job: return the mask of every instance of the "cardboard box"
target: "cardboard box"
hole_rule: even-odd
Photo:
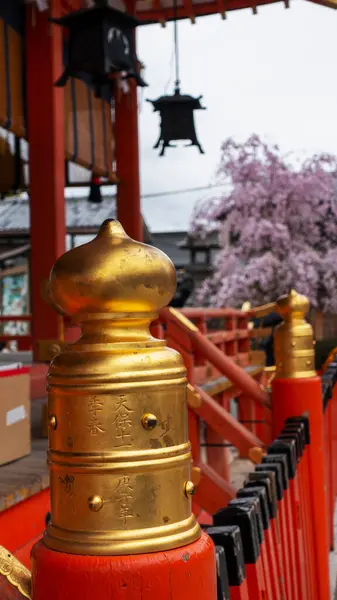
[[[0,466],[23,457],[31,453],[30,416],[30,376],[28,367],[10,369],[10,364],[6,370],[0,369]]]

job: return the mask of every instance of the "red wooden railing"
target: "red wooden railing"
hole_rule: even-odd
[[[152,324],[152,333],[157,337],[167,339],[167,344],[182,354],[186,366],[189,383],[189,429],[194,463],[202,471],[198,489],[196,510],[203,509],[211,514],[235,495],[235,491],[231,485],[229,467],[230,459],[229,452],[231,447],[236,447],[241,457],[248,457],[252,448],[266,446],[272,439],[272,427],[268,393],[263,388],[266,383],[266,374],[262,363],[254,362],[256,355],[251,352],[251,337],[256,334],[248,327],[251,313],[228,309],[191,308],[178,311],[171,308],[164,308],[160,314],[160,319]],[[333,519],[337,489],[337,478],[333,476],[337,471],[337,389],[331,385],[331,399],[325,401],[324,419],[326,446],[325,456],[328,497],[328,505],[330,545],[333,546]],[[17,341],[19,350],[31,349],[31,334],[19,335],[0,335],[1,342]],[[31,315],[1,315],[0,323],[17,322],[31,322]],[[327,380],[337,365],[332,361],[323,376]],[[233,414],[233,400],[237,406],[236,415]],[[43,370],[42,379],[46,376]]]
[[[337,354],[334,360],[330,361],[322,376],[322,390],[324,415],[325,451],[326,482],[327,492],[329,539],[330,548],[334,550],[334,516],[337,493],[337,399]]]
[[[325,581],[325,588],[323,593],[320,579],[323,574],[320,570],[317,556],[311,499],[313,492],[311,485],[313,464],[310,460],[310,422],[304,415],[287,420],[280,434],[272,443],[262,461],[247,478],[243,487],[237,491],[236,498],[214,515],[212,527],[206,529],[218,549],[224,548],[224,559],[227,564],[227,572],[219,569],[219,585],[221,592],[217,598],[224,597],[232,599],[253,600],[271,599],[276,600],[306,600],[329,600],[329,582]],[[327,552],[324,560],[327,564]]]
[[[211,514],[235,496],[235,490],[230,483],[229,461],[229,449],[234,446],[242,457],[248,457],[250,450],[255,447],[264,447],[271,439],[269,396],[263,388],[265,377],[263,362],[253,364],[254,357],[250,351],[251,331],[249,327],[249,313],[228,309],[185,309],[178,311],[169,307],[162,310],[159,319],[152,326],[152,332],[155,337],[166,338],[168,345],[179,352],[183,357],[187,371],[187,377],[190,385],[188,398],[189,412],[189,435],[192,445],[192,454],[195,465],[199,467],[201,474],[194,510],[199,513],[201,508]],[[234,399],[237,404],[237,419],[232,412]]]
[[[207,531],[219,547],[229,548],[233,541],[229,534],[228,525],[237,525],[239,529],[236,545],[236,558],[240,555],[240,544],[244,546],[235,579],[231,570],[228,597],[249,599],[262,598],[305,600],[327,600],[327,556],[334,543],[333,522],[337,490],[337,357],[323,370],[321,415],[324,421],[324,451],[327,510],[325,508],[324,491],[317,489],[317,454],[323,449],[315,447],[307,434],[311,428],[314,439],[317,422],[303,413],[296,419],[286,423],[283,430],[275,434],[275,416],[272,424],[270,396],[265,387],[268,383],[263,361],[260,355],[251,351],[251,337],[256,334],[249,327],[250,313],[227,309],[187,309],[179,311],[165,307],[161,312],[158,320],[152,324],[152,335],[166,340],[169,346],[181,353],[187,370],[188,386],[189,431],[194,464],[199,470],[199,479],[194,504],[194,510],[202,523],[213,523],[214,527]],[[243,488],[238,491],[230,482],[230,447],[236,447],[241,457],[252,457],[251,449],[260,448],[262,463],[248,477]],[[329,537],[325,555],[322,551],[320,531],[326,524],[327,514]],[[317,508],[314,503],[319,490],[322,499],[321,522],[317,523]],[[1,316],[0,322],[31,320],[30,316]],[[246,537],[247,519],[251,521],[251,532],[255,532],[257,539]],[[298,404],[302,402],[299,391],[295,397],[296,380],[290,392]],[[285,396],[274,396],[273,416],[275,405],[286,400]],[[26,338],[30,336],[1,336],[4,340]],[[253,562],[247,559],[254,545],[256,551]],[[272,443],[272,430],[277,437]],[[261,520],[262,530],[256,523]]]
[[[182,354],[186,367],[189,384],[189,429],[194,463],[201,471],[201,479],[198,489],[198,502],[203,509],[211,513],[229,499],[234,497],[235,491],[230,484],[229,461],[229,448],[233,446],[237,449],[242,457],[247,457],[251,448],[264,446],[271,438],[270,411],[268,405],[268,394],[262,389],[265,377],[262,363],[254,365],[250,351],[251,331],[249,327],[249,313],[230,309],[200,309],[194,308],[178,311],[172,308],[164,308],[161,313],[159,320],[152,325],[152,332],[157,337],[167,339],[167,344]],[[2,335],[0,341],[8,341],[17,340],[19,350],[31,348],[31,335]],[[7,316],[0,316],[0,322],[24,321],[31,322],[31,316]],[[238,420],[232,413],[232,402],[234,398],[237,403]],[[32,392],[33,397],[42,395],[38,385],[38,393]]]

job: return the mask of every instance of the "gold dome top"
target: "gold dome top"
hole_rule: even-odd
[[[114,220],[108,220],[103,223],[96,238],[90,242],[66,252],[56,262],[51,272],[49,285],[52,299],[56,308],[64,314],[79,318],[83,315],[105,313],[155,313],[168,304],[173,296],[176,284],[176,277],[174,265],[168,257],[158,249],[133,240],[127,235],[119,222]]]
[[[289,294],[283,296],[277,299],[277,312],[286,320],[293,319],[304,318],[308,311],[310,306],[308,298],[305,296],[300,294],[293,289],[292,289]]]

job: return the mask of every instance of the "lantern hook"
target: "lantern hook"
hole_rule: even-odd
[[[178,95],[180,94],[180,82],[179,61],[179,50],[178,27],[178,9],[177,0],[174,0],[174,41],[175,63],[175,94]]]

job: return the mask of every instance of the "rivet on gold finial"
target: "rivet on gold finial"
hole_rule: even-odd
[[[201,469],[198,467],[192,467],[191,472],[191,477],[193,482],[196,488],[199,484],[201,479]]]
[[[102,509],[103,505],[103,501],[102,497],[98,495],[93,495],[95,496],[90,497],[88,501],[89,507],[93,512],[98,512]]]
[[[57,426],[57,420],[55,415],[49,415],[48,417],[48,421],[49,425],[52,430],[56,430]]]
[[[145,413],[142,418],[142,426],[147,430],[152,430],[157,426],[158,422],[157,416],[151,413]]]
[[[61,346],[58,344],[51,344],[49,347],[51,354],[55,355],[61,352]]]
[[[185,483],[185,494],[187,498],[191,498],[195,493],[196,489],[195,484],[191,481],[190,480]]]

